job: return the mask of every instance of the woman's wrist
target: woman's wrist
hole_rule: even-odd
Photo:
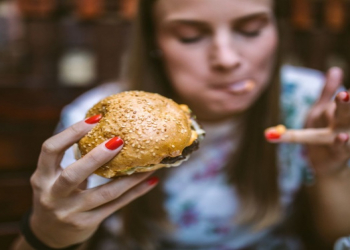
[[[48,243],[46,240],[44,243],[43,237],[39,238],[38,236],[37,238],[38,232],[36,230],[36,232],[32,229],[33,219],[32,212],[30,209],[23,217],[21,223],[21,231],[23,236],[28,244],[35,249],[44,250],[73,250],[78,248],[81,244],[77,244],[68,246],[64,246],[56,245],[53,243]]]

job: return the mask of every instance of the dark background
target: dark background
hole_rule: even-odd
[[[106,81],[116,81],[124,52],[127,46],[137,0],[9,0],[0,2],[0,249],[6,249],[18,232],[18,222],[21,216],[31,205],[31,189],[29,183],[29,178],[35,167],[42,142],[52,135],[59,118],[61,108],[86,90]],[[347,76],[350,58],[350,2],[345,0],[277,0],[277,12],[281,27],[283,39],[284,62],[300,66],[304,66],[324,71],[331,66],[342,66]],[[78,76],[68,70],[71,68],[78,72]],[[345,85],[349,87],[349,81],[346,75]]]

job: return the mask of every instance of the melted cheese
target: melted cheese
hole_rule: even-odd
[[[182,110],[189,114],[191,113],[191,112],[188,106],[184,104],[181,104],[179,105]]]
[[[191,136],[190,140],[188,144],[188,146],[192,145],[192,144],[198,137],[198,136],[197,132],[194,130],[191,131]]]

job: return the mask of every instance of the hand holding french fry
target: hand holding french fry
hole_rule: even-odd
[[[311,110],[307,118],[305,129],[288,129],[282,125],[265,129],[265,136],[268,141],[274,143],[299,143],[307,145],[307,155],[314,168],[319,173],[328,173],[336,170],[343,169],[350,157],[350,102],[349,93],[344,91],[337,94],[334,101],[332,99],[342,82],[343,74],[339,68],[333,68],[329,70],[324,88],[319,99]]]

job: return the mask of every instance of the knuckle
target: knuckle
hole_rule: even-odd
[[[42,148],[42,152],[48,154],[52,154],[56,153],[58,149],[57,148],[50,140],[47,140],[43,143]]]
[[[30,178],[30,183],[34,191],[35,190],[39,190],[41,189],[41,185],[40,184],[39,179],[36,174],[33,174]]]
[[[70,128],[71,133],[74,135],[80,136],[82,133],[83,132],[80,126],[79,127],[79,123],[75,123],[77,124],[73,124]]]
[[[59,178],[63,185],[67,185],[68,186],[73,185],[76,181],[77,177],[75,173],[73,171],[66,169],[64,169],[61,174]]]
[[[111,189],[110,189],[105,188],[100,191],[100,196],[101,196],[103,200],[109,201],[114,199],[116,195],[115,194]]]
[[[102,165],[103,161],[102,163],[101,155],[103,154],[100,154],[100,155],[93,152],[91,152],[91,153],[85,156],[87,161],[93,164],[94,165]]]
[[[39,198],[40,207],[41,206],[44,210],[49,211],[54,211],[55,208],[54,204],[50,201],[50,199],[43,195]]]

